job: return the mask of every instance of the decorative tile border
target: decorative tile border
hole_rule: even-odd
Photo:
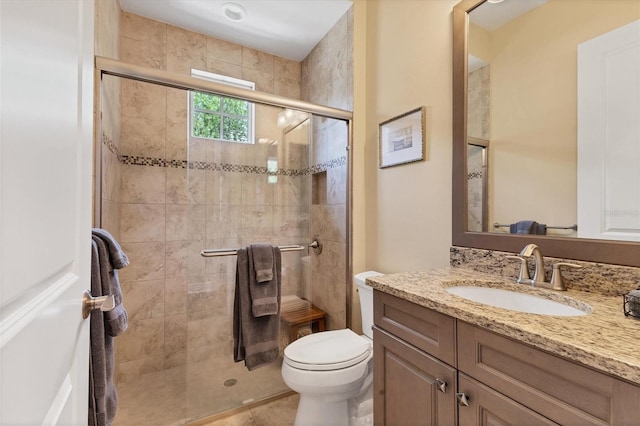
[[[325,171],[331,169],[347,165],[347,156],[340,156],[342,157],[335,158],[331,160],[324,162],[318,164],[310,167],[303,170],[305,175],[309,174],[313,174]]]
[[[111,152],[120,160],[121,155],[118,148],[113,141],[110,136],[104,133],[102,133],[102,142],[109,150]]]
[[[221,163],[206,162],[200,161],[174,160],[150,157],[121,155],[118,149],[109,136],[103,133],[102,140],[103,144],[115,155],[122,164],[156,167],[177,168],[181,169],[204,170],[231,172],[250,174],[259,174],[297,177],[321,172],[346,165],[347,161],[346,155],[336,158],[302,169],[280,169],[275,173],[268,172],[266,167]]]
[[[467,178],[469,180],[473,179],[477,179],[482,178],[482,172],[470,172],[472,173],[468,173]]]

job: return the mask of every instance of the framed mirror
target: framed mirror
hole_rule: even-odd
[[[504,0],[462,0],[453,10],[453,245],[516,252],[529,243],[536,243],[547,256],[640,267],[640,112],[640,0],[530,0],[526,1]]]

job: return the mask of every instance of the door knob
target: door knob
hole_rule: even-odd
[[[88,289],[83,293],[82,302],[82,311],[83,319],[87,318],[92,310],[99,309],[103,312],[112,311],[115,307],[115,299],[113,295],[102,296],[98,297],[93,297]]]

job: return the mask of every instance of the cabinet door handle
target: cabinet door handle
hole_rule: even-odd
[[[456,397],[459,405],[462,406],[468,407],[470,398],[464,393],[456,393]]]
[[[447,393],[446,392],[447,383],[444,381],[440,379],[436,378],[435,380],[438,390],[443,393]]]

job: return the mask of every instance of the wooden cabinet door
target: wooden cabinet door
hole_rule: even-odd
[[[590,425],[640,425],[640,416],[637,411],[640,400],[640,387],[620,380],[478,327],[459,321],[457,325],[458,351],[458,366],[460,371],[536,411],[560,424],[585,426]]]
[[[486,386],[460,373],[458,391],[466,395],[468,399],[468,406],[460,405],[458,416],[460,426],[476,426],[539,425],[555,425],[557,424]]]
[[[399,426],[426,425],[453,425],[456,421],[456,402],[455,398],[456,380],[455,369],[374,326],[374,421],[376,425]]]

